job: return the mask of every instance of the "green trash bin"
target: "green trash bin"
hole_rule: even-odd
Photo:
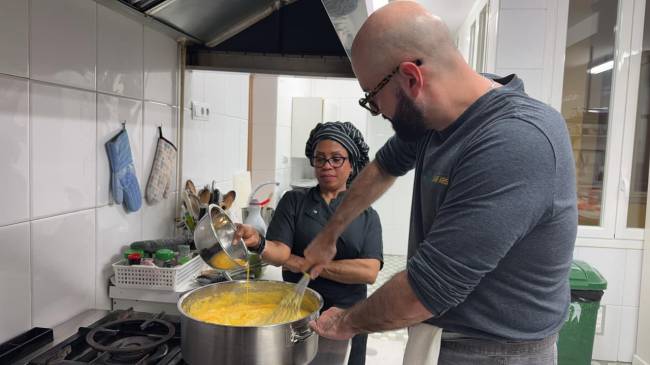
[[[607,286],[607,281],[598,271],[586,262],[575,260],[572,264],[570,276],[571,300],[568,318],[560,332],[558,342],[558,365],[590,365],[591,361],[596,325],[597,314],[600,306],[600,301]]]

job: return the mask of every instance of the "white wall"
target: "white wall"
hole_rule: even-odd
[[[34,326],[51,327],[86,309],[94,307],[108,308],[107,279],[112,271],[110,264],[116,260],[122,247],[134,240],[172,235],[176,191],[158,205],[150,206],[145,203],[138,212],[127,214],[121,206],[111,204],[108,166],[104,143],[121,129],[120,120],[126,120],[137,176],[144,189],[154,155],[158,125],[163,125],[166,136],[176,143],[177,125],[177,46],[175,41],[91,1],[83,0],[3,0],[0,4],[0,136],[0,202],[3,207],[0,217],[0,300],[0,343]]]
[[[197,188],[215,181],[217,187],[224,193],[233,188],[233,176],[247,170],[249,87],[249,74],[211,71],[188,70],[185,76],[185,103],[183,133],[183,143],[182,180],[192,179]],[[189,102],[198,102],[206,104],[210,111],[208,121],[193,119]],[[236,197],[241,200],[247,197]]]

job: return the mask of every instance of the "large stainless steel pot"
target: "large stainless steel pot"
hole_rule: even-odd
[[[183,295],[178,302],[178,309],[181,314],[181,327],[183,360],[192,365],[237,364],[253,364],[257,365],[270,364],[308,364],[315,356],[318,350],[318,336],[308,325],[309,321],[316,319],[323,305],[323,298],[312,289],[306,288],[303,304],[311,312],[307,317],[294,321],[280,324],[254,327],[244,327],[219,325],[196,320],[188,315],[187,308],[196,300],[226,292],[237,290],[241,291],[245,281],[229,281],[214,284],[196,289]],[[249,282],[249,290],[267,292],[293,290],[295,284],[277,281],[256,280]]]

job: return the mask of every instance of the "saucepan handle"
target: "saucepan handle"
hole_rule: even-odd
[[[296,344],[294,343],[298,343],[303,342],[309,338],[313,335],[314,335],[314,331],[308,326],[295,330],[293,328],[292,331],[290,338],[290,342]]]

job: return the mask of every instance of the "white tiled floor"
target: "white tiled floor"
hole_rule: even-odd
[[[395,364],[396,365],[402,364],[402,358],[407,339],[407,334],[405,329],[401,330],[370,334],[368,339],[366,360],[368,364],[372,364],[379,363],[387,365]],[[368,286],[368,295],[370,295],[387,281],[395,274],[405,269],[406,261],[406,257],[399,255],[384,255],[384,265],[374,285]],[[592,365],[622,365],[630,363],[598,361],[592,361]]]

